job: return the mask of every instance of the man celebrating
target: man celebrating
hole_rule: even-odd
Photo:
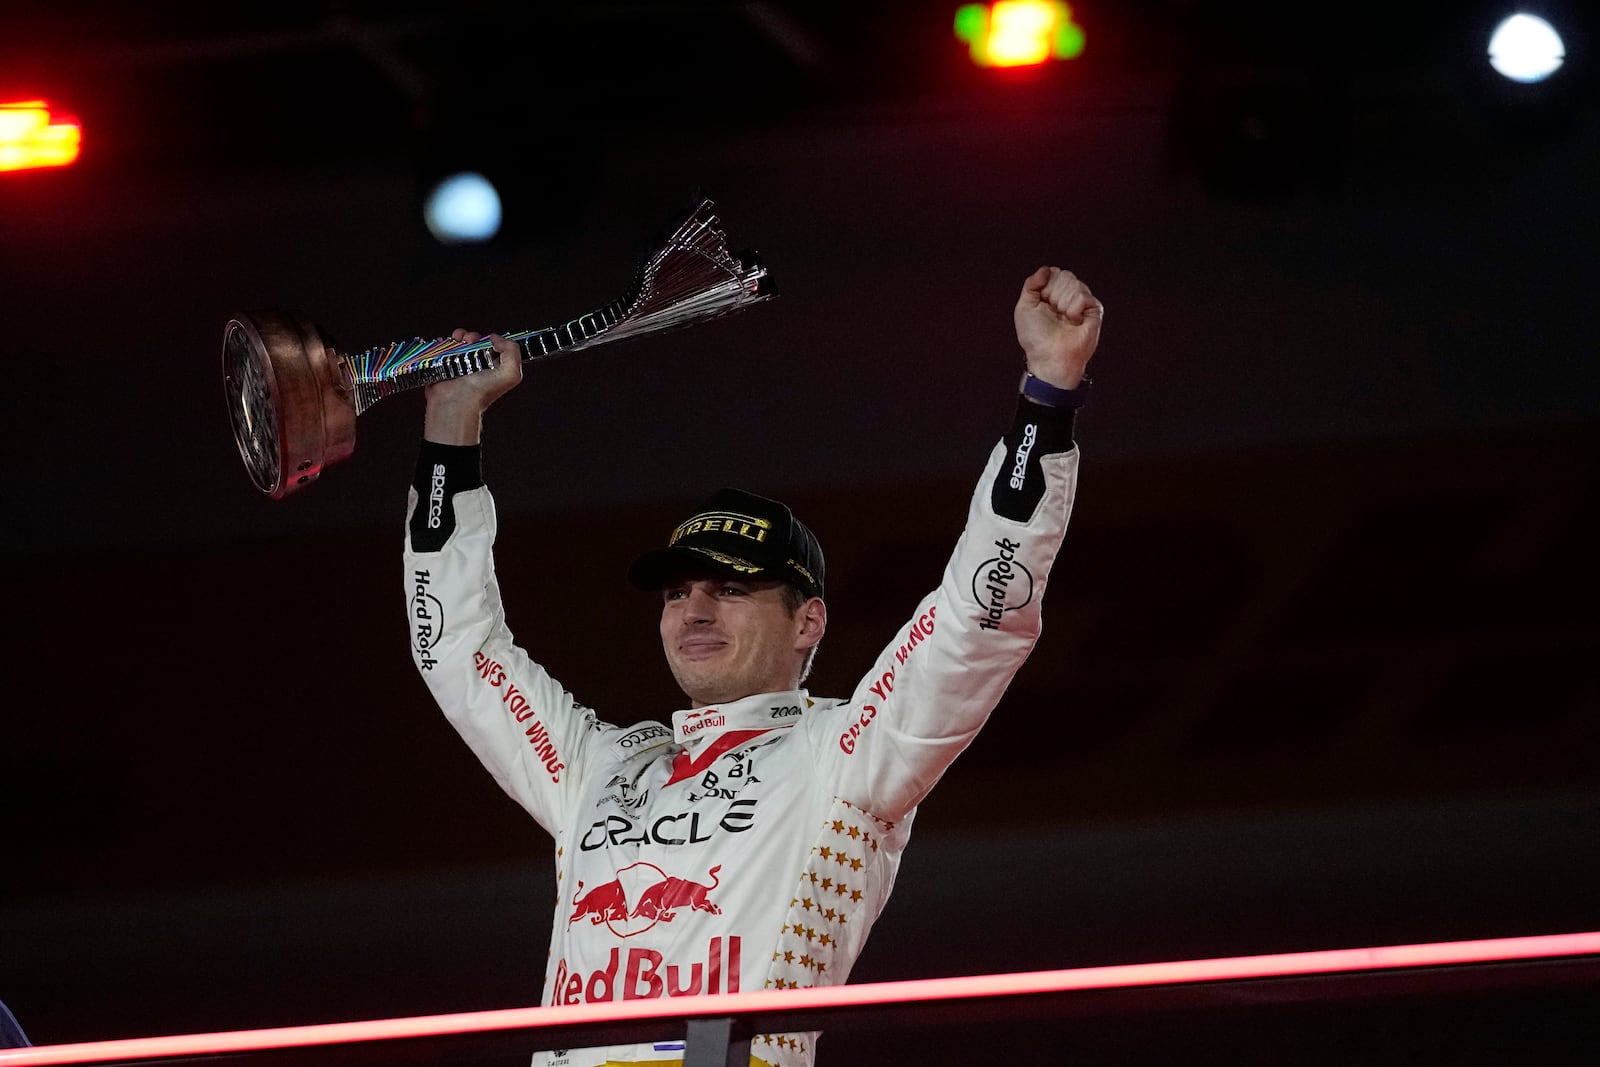
[[[993,453],[971,502],[967,524],[938,587],[923,599],[846,700],[817,698],[800,688],[827,623],[823,551],[813,533],[777,501],[732,489],[717,493],[628,571],[632,584],[661,594],[660,636],[669,667],[692,706],[672,714],[670,728],[649,720],[617,728],[580,704],[512,641],[491,562],[496,513],[478,470],[482,413],[521,379],[517,346],[494,337],[498,369],[428,387],[424,437],[409,512],[405,578],[416,665],[445,714],[503,788],[555,837],[558,898],[542,1003],[552,1005],[844,983],[890,892],[917,806],[985,721],[1040,632],[1040,600],[1070,513],[1079,457],[1072,438],[1073,415],[1088,389],[1083,373],[1098,343],[1104,308],[1072,273],[1044,266],[1026,280],[1013,317],[1027,367],[1014,425]],[[681,1042],[536,1054],[535,1067],[673,1063],[681,1059]],[[782,1067],[813,1064],[816,1033],[755,1037],[751,1063]]]

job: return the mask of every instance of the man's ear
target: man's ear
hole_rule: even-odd
[[[817,644],[824,635],[827,623],[827,610],[823,599],[813,597],[804,603],[797,613],[798,626],[796,641],[797,650],[807,649]]]

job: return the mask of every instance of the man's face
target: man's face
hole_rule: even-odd
[[[683,578],[664,588],[660,632],[667,662],[680,687],[697,706],[727,702],[754,694],[792,689],[797,683],[804,652],[822,636],[807,619],[815,613],[803,608],[792,615],[784,601],[781,583],[774,581],[747,581],[705,576]]]

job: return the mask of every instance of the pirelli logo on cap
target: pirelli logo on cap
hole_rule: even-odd
[[[697,534],[716,533],[728,533],[764,544],[771,529],[771,523],[765,519],[729,512],[703,512],[680,525],[671,535],[669,545],[675,544],[684,537]]]

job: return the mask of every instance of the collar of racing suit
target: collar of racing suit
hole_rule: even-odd
[[[788,691],[755,695],[731,702],[675,712],[672,717],[674,741],[692,750],[735,732],[746,735],[792,724],[811,703],[806,690]]]

